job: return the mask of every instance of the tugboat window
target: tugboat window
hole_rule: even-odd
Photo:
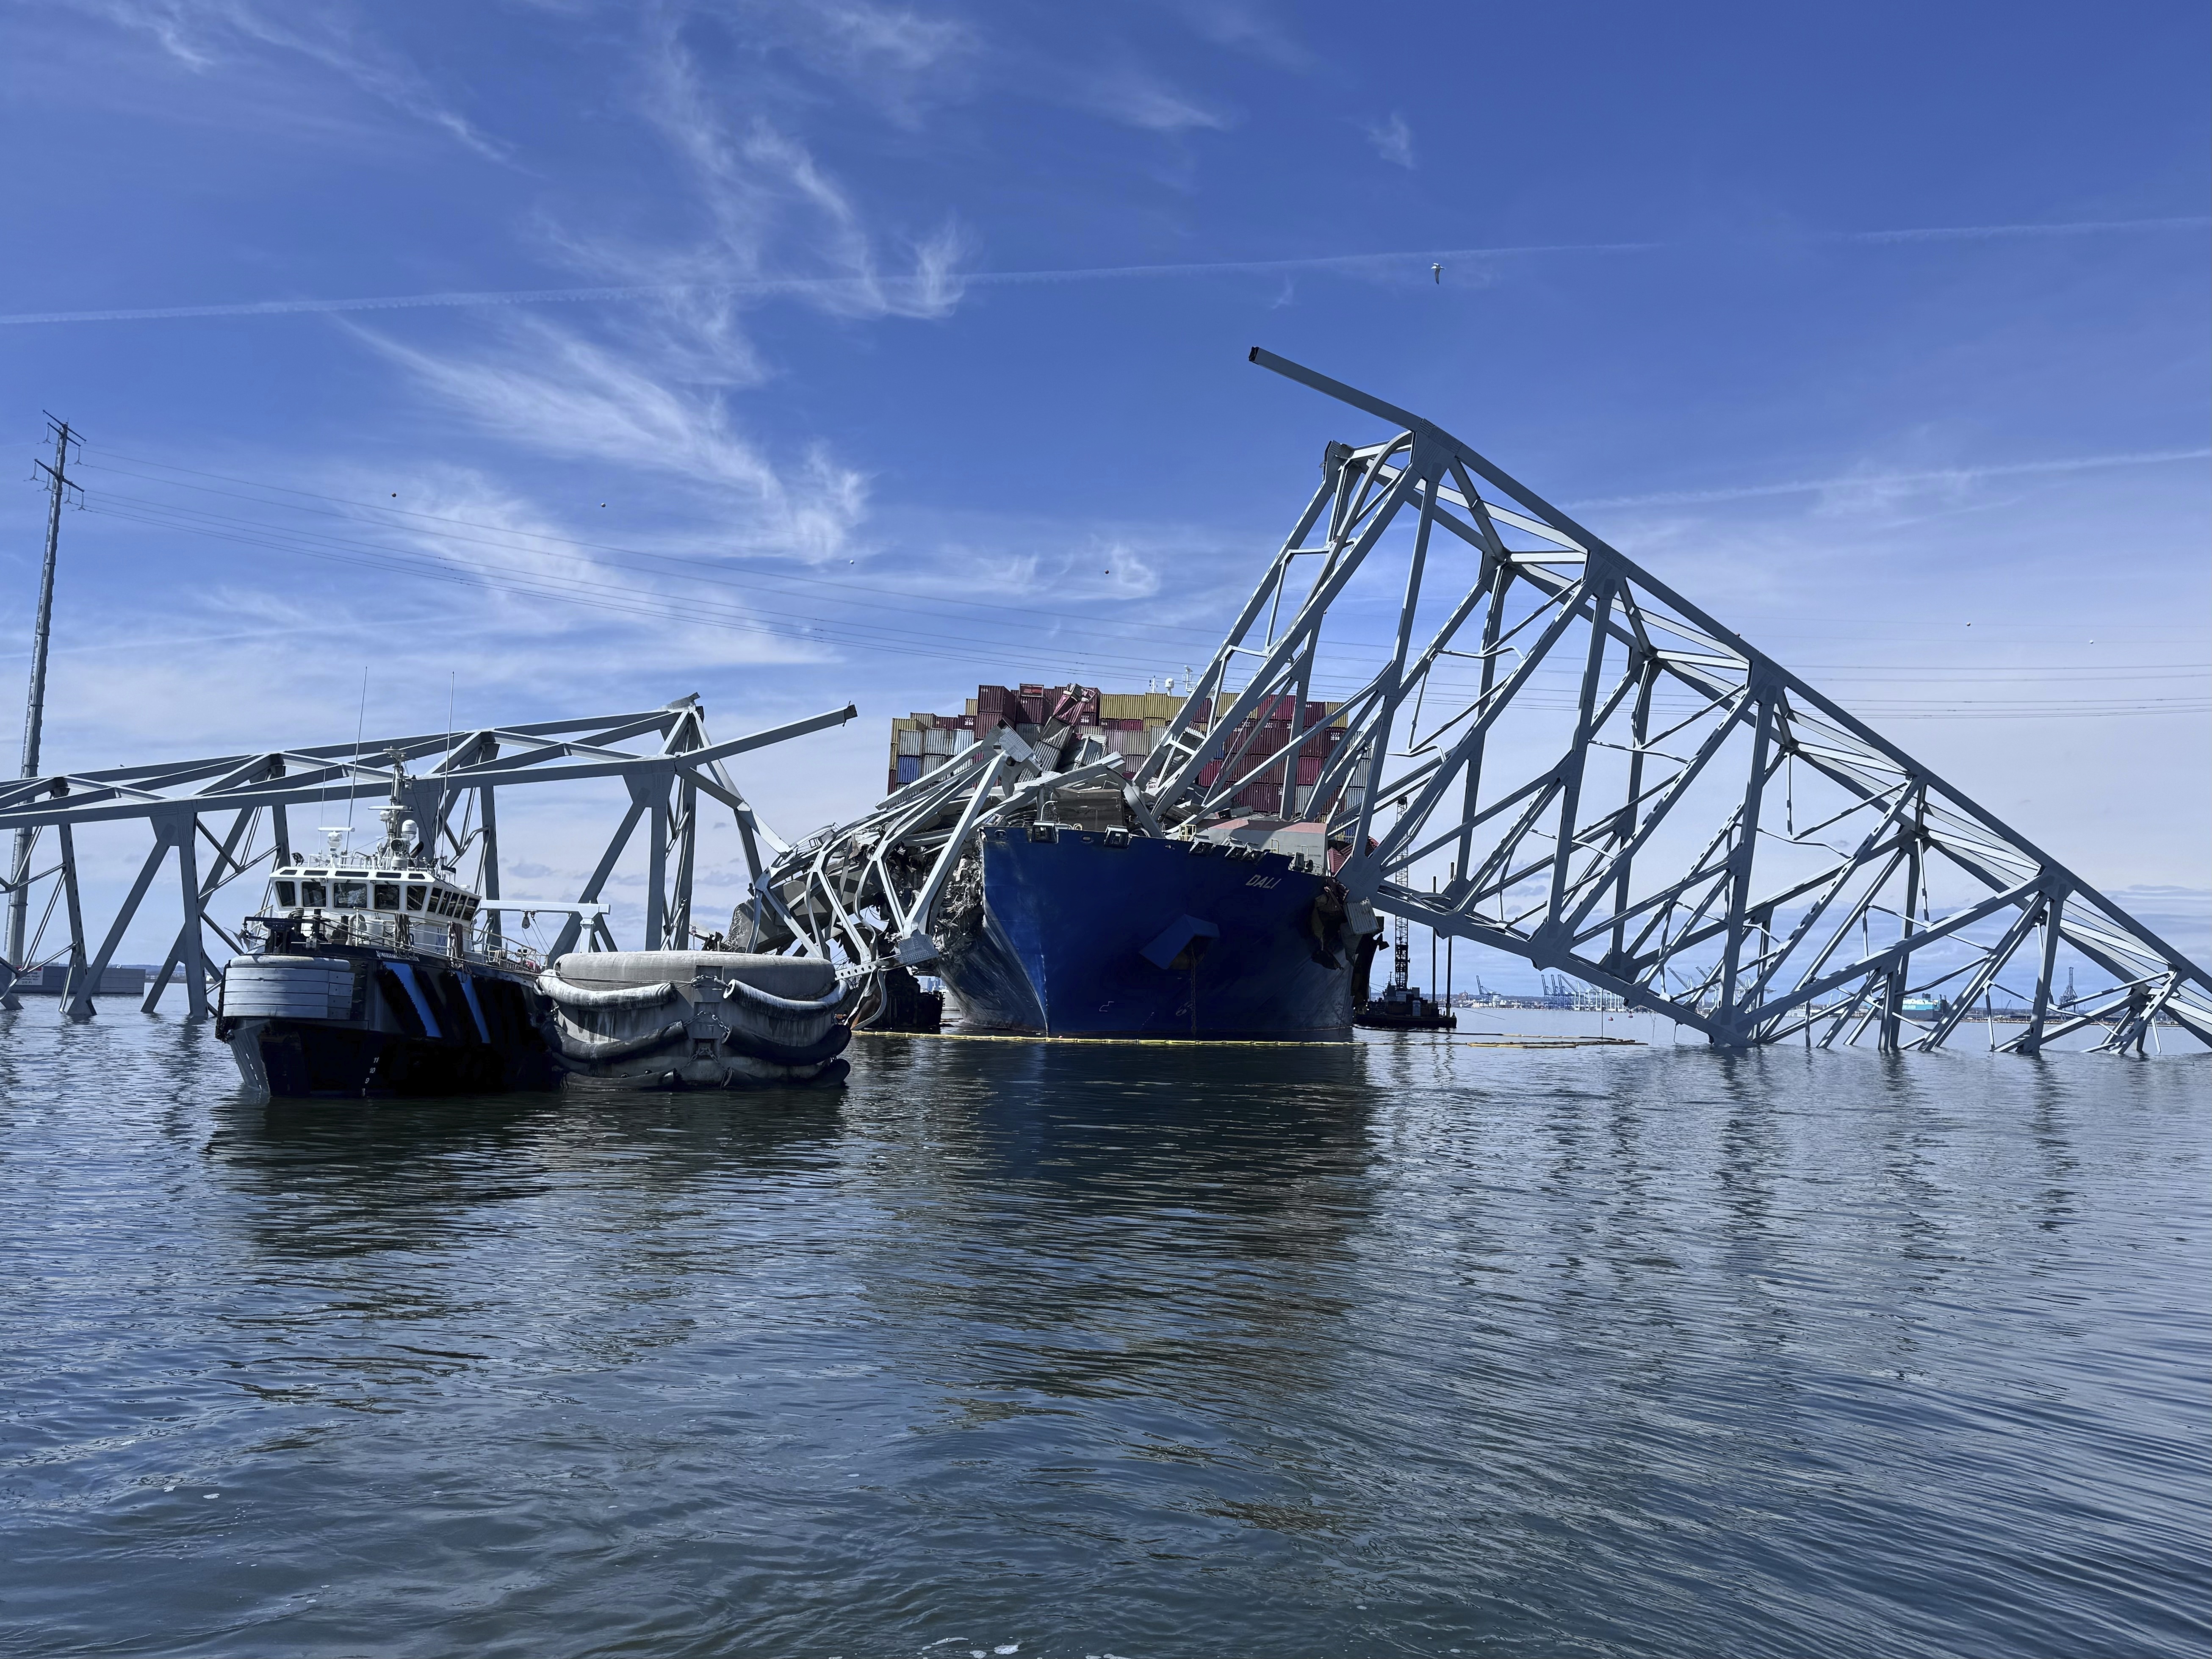
[[[356,880],[343,880],[333,883],[333,908],[362,908],[368,907],[368,883]]]
[[[406,907],[408,910],[419,912],[422,909],[426,889],[420,884],[409,884],[406,892]]]
[[[301,902],[303,907],[314,908],[323,907],[326,902],[325,884],[319,881],[308,881],[301,883]]]
[[[295,884],[292,881],[281,880],[274,883],[275,902],[277,908],[290,908],[295,904]]]
[[[379,883],[374,884],[374,908],[383,910],[396,910],[400,908],[399,884],[392,883]]]

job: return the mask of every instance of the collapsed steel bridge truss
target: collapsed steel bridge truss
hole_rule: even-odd
[[[2079,1027],[2103,1026],[2102,1048],[2136,1047],[2163,1020],[2212,1045],[2212,979],[2117,904],[1925,767],[1439,427],[1283,359],[1255,349],[1251,360],[1385,422],[1392,434],[1366,446],[1328,445],[1322,483],[1187,699],[1124,790],[1130,834],[1186,836],[1245,812],[1259,785],[1288,817],[1321,819],[1349,854],[1338,879],[1376,909],[1563,971],[1734,1048],[1790,1039],[1936,1050],[2001,994],[2027,1018],[1999,1047],[2027,1054]],[[1120,781],[1120,757],[1062,732],[1040,750],[1002,729],[851,823],[823,832],[779,857],[738,918],[738,939],[842,958],[848,977],[933,960],[932,915],[975,830],[1048,806],[1054,791]],[[2063,1001],[2054,976],[2078,963],[2110,983],[2086,1000]],[[1346,728],[1332,748],[1311,742],[1315,719]]]
[[[1266,780],[1351,842],[1340,880],[1378,909],[1565,972],[1735,1048],[1804,1036],[1824,1045],[1872,1033],[1885,1049],[1937,1049],[2001,988],[2028,1009],[2025,1028],[2001,1046],[2027,1054],[2071,1029],[2104,1023],[2107,1048],[2130,1047],[2163,1018],[2212,1046],[2212,979],[2154,933],[1988,811],[1437,425],[1256,349],[1251,360],[1385,422],[1394,434],[1364,447],[1329,446],[1322,483],[1136,781],[1156,817],[1172,825],[1223,813],[1238,791]],[[1300,792],[1293,772],[1308,697],[1320,675],[1336,675],[1346,735],[1318,782]],[[2112,981],[2088,1001],[2060,1009],[2053,988],[2063,948]],[[1252,753],[1256,716],[1273,706],[1291,711],[1290,741],[1273,754]],[[1344,627],[1389,627],[1389,645],[1331,649],[1330,624],[1344,611]],[[1377,603],[1362,612],[1348,601],[1362,582]]]
[[[1097,736],[1074,736],[1069,744],[1034,745],[1002,726],[920,780],[899,789],[869,814],[785,849],[755,888],[756,896],[733,919],[732,942],[740,948],[781,948],[789,944],[840,962],[839,974],[848,981],[866,978],[894,960],[909,967],[924,967],[938,955],[929,935],[938,903],[975,832],[1010,818],[1052,813],[1059,792],[1105,789],[1134,799],[1122,781],[1121,756],[1108,751]]]
[[[702,798],[732,812],[751,876],[786,847],[759,819],[723,764],[735,757],[850,720],[852,706],[721,743],[711,739],[696,696],[657,709],[41,776],[0,785],[0,831],[29,830],[38,840],[0,889],[47,890],[22,962],[0,964],[0,998],[27,971],[66,963],[60,1006],[66,1017],[87,1017],[110,960],[173,851],[181,919],[166,961],[148,988],[143,1006],[153,1012],[179,964],[191,1018],[208,1012],[209,935],[234,953],[240,942],[208,912],[217,892],[265,864],[272,867],[292,856],[291,810],[399,794],[430,848],[456,864],[473,850],[493,941],[505,916],[530,908],[568,913],[548,957],[578,948],[616,949],[599,897],[641,823],[647,825],[643,946],[678,948],[690,943],[698,820]],[[497,799],[507,788],[614,778],[627,786],[628,806],[575,901],[501,902]],[[153,842],[124,900],[96,945],[86,931],[76,837],[83,828],[131,820],[145,822]]]

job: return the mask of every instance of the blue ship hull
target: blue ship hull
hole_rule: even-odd
[[[1355,941],[1316,926],[1316,903],[1329,883],[1277,854],[1232,858],[1223,847],[1061,829],[1054,839],[1035,839],[1026,828],[988,830],[982,838],[983,912],[963,938],[946,944],[936,969],[962,1004],[962,1030],[1078,1036],[1200,1040],[1350,1041],[1359,952]]]

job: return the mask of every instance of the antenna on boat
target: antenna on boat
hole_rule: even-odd
[[[441,768],[441,790],[437,818],[433,829],[431,851],[434,863],[440,861],[442,856],[438,838],[446,834],[446,818],[449,790],[453,744],[453,737],[456,678],[454,671],[449,671],[449,704],[444,759]]]
[[[357,716],[356,741],[352,766],[349,777],[349,809],[347,830],[349,836],[353,828],[362,737],[365,726],[365,708],[369,672],[368,665],[364,664]]]

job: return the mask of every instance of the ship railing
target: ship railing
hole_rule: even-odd
[[[302,923],[302,942],[309,945],[349,945],[400,950],[424,955],[441,955],[456,963],[477,963],[530,973],[541,972],[544,963],[540,952],[502,935],[495,937],[481,927],[463,933],[459,950],[454,949],[453,930],[459,923],[433,921],[410,923],[405,918],[359,911],[286,918]],[[259,947],[268,941],[271,917],[253,917],[244,922],[240,935],[248,946]]]

